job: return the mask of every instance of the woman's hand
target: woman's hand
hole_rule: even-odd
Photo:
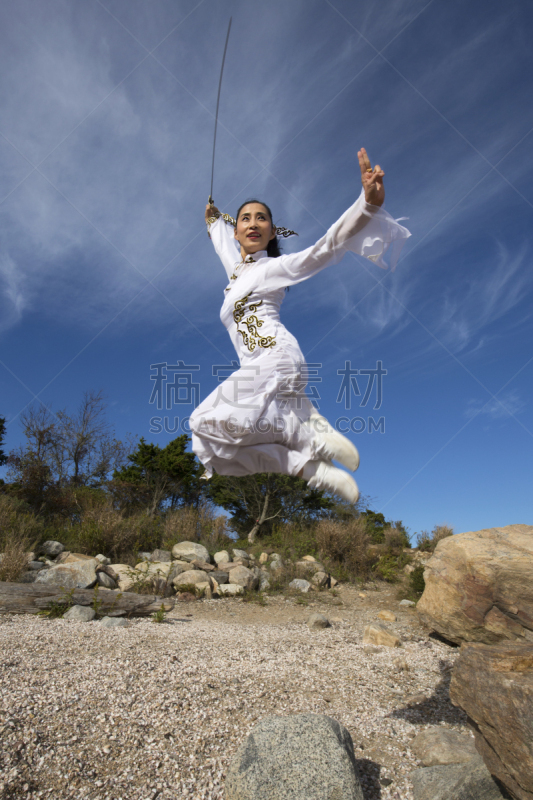
[[[220,213],[218,209],[212,204],[207,203],[205,211],[205,218],[206,222],[210,219],[208,218],[216,217],[220,215]]]
[[[384,173],[378,164],[372,169],[366,150],[362,147],[358,152],[358,156],[361,173],[362,184],[364,189],[366,202],[373,205],[380,206],[383,204],[385,197],[383,182]]]

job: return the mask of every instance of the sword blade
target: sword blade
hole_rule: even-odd
[[[232,21],[232,17],[230,17],[223,55],[219,81],[215,119],[214,136],[212,160],[211,185],[210,187],[209,204],[213,203],[212,197],[214,173],[215,154],[217,130],[219,106],[222,81],[227,48]]]

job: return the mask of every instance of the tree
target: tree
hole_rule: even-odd
[[[7,457],[3,449],[4,439],[6,430],[5,423],[5,417],[0,417],[0,466],[3,466],[7,461]]]
[[[333,505],[333,501],[321,492],[309,489],[305,481],[297,477],[271,473],[261,473],[242,477],[213,475],[207,487],[207,494],[213,502],[231,513],[230,525],[241,536],[247,536],[251,544],[259,533],[264,536],[271,532],[275,520],[282,522],[294,521],[307,522],[325,515]]]
[[[114,471],[111,489],[122,508],[132,508],[144,507],[149,515],[153,516],[166,504],[173,509],[182,505],[196,505],[203,488],[199,481],[199,473],[202,471],[192,452],[185,452],[190,438],[185,434],[171,441],[166,447],[162,448],[158,444],[149,443],[141,438],[135,451],[129,455],[127,459],[130,463]]]
[[[132,444],[115,439],[113,429],[105,419],[106,406],[102,392],[86,391],[77,412],[72,415],[63,410],[55,413],[41,403],[30,406],[20,417],[26,439],[25,445],[10,453],[8,461],[10,478],[15,484],[16,491],[37,511],[54,511],[63,510],[71,489],[82,486],[95,488],[104,486],[112,470],[120,468]]]

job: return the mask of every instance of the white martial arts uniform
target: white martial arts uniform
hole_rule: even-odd
[[[221,319],[228,331],[240,360],[240,368],[216,388],[191,414],[192,449],[206,469],[205,478],[215,471],[226,476],[268,472],[296,475],[308,461],[320,458],[315,432],[309,421],[311,414],[316,413],[304,391],[307,382],[305,359],[295,338],[281,323],[279,314],[286,288],[309,278],[324,268],[338,262],[348,250],[366,257],[386,270],[383,254],[390,248],[390,266],[394,268],[401,248],[410,232],[379,207],[366,203],[363,190],[357,200],[316,244],[302,251],[273,258],[263,250],[242,261],[233,225],[220,216],[209,225],[211,239],[227,273],[229,281],[221,311]]]

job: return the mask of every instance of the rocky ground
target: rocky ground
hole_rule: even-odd
[[[413,609],[400,609],[394,586],[363,590],[341,585],[336,596],[328,591],[287,600],[282,596],[269,596],[264,606],[240,598],[178,602],[163,624],[134,619],[128,628],[106,629],[96,622],[76,623],[24,615],[0,617],[0,799],[39,798],[98,800],[140,800],[192,798],[218,800],[224,797],[224,777],[234,751],[257,721],[266,715],[311,712],[330,715],[347,727],[352,736],[366,800],[412,799],[409,773],[420,764],[409,748],[414,736],[429,725],[457,730],[469,737],[463,713],[451,705],[448,696],[449,673],[459,650],[426,635]],[[363,629],[384,609],[393,610],[398,620],[385,623],[402,638],[402,648],[376,647],[362,644]],[[313,611],[326,614],[333,626],[313,632],[305,624]]]

